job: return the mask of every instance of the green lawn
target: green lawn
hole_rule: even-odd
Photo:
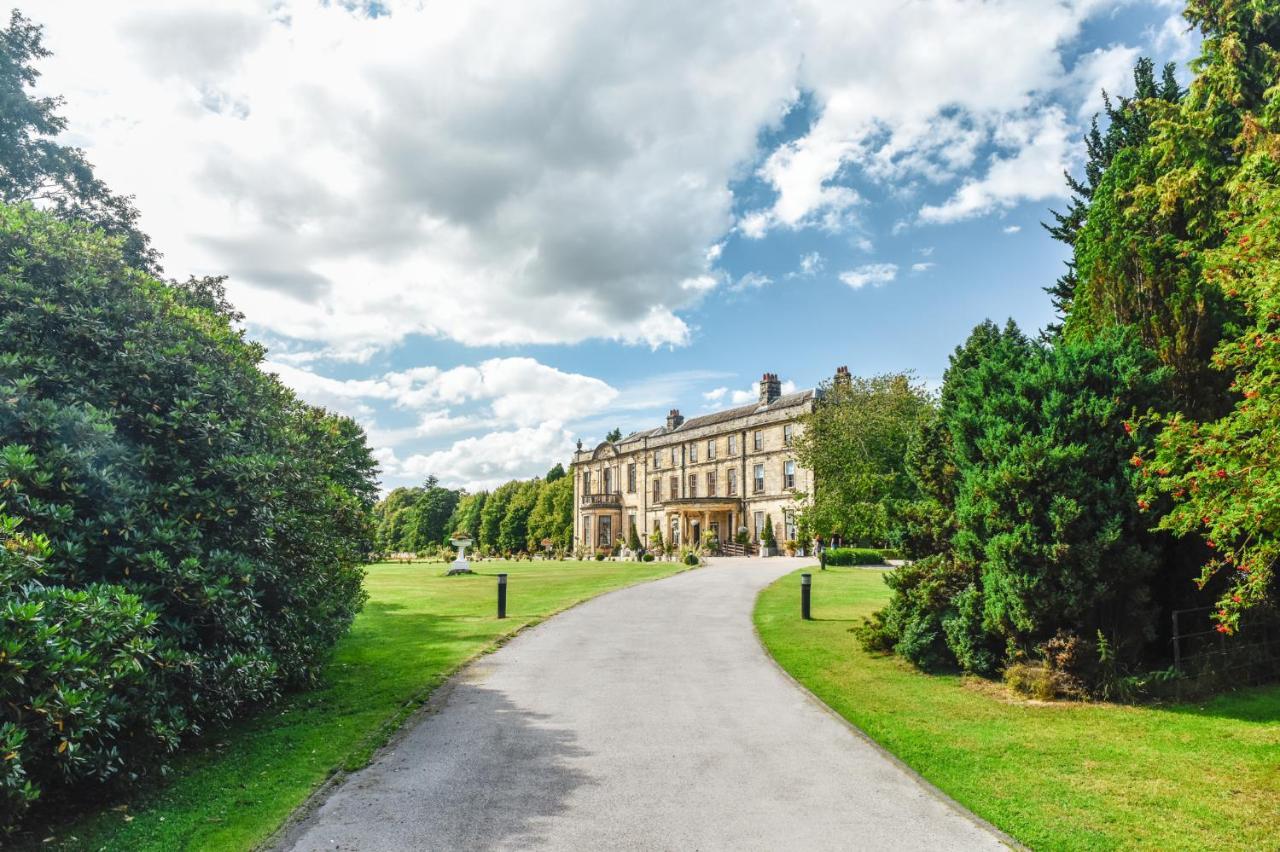
[[[779,663],[831,707],[965,806],[1034,849],[1280,849],[1280,686],[1250,690],[1191,705],[1137,707],[1078,703],[1029,703],[1011,698],[997,685],[957,676],[925,676],[897,658],[864,653],[849,629],[889,598],[880,570],[834,569],[814,573],[813,622],[799,619],[799,580],[792,574],[766,589],[758,600],[754,618],[764,643]]]
[[[73,823],[51,827],[41,834],[56,837],[61,848],[124,850],[247,850],[269,836],[309,794],[338,768],[358,768],[438,684],[465,662],[490,649],[510,634],[573,604],[615,588],[677,572],[684,567],[671,563],[595,562],[482,563],[479,575],[446,578],[443,564],[382,564],[369,566],[366,585],[371,597],[349,635],[339,644],[323,688],[287,699],[282,705],[232,729],[212,736],[209,745],[176,762],[172,781],[129,802],[127,810],[108,809]],[[509,572],[508,619],[497,621],[495,572]]]

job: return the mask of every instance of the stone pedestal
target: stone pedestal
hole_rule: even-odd
[[[465,550],[471,543],[471,539],[454,539],[450,541],[457,549],[458,554],[456,560],[451,564],[447,574],[449,576],[463,574],[474,574],[465,558]]]

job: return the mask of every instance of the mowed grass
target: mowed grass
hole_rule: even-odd
[[[1280,850],[1280,686],[1252,689],[1197,704],[1135,707],[1096,703],[1031,703],[1011,698],[1000,686],[972,678],[923,675],[898,658],[864,653],[850,629],[889,599],[881,571],[850,569],[813,570],[813,622],[799,618],[799,581],[794,573],[764,590],[757,602],[754,619],[764,643],[777,661],[828,705],[966,807],[1034,849]]]
[[[443,564],[380,564],[369,566],[366,585],[371,597],[346,638],[340,642],[321,689],[289,697],[278,706],[231,729],[212,734],[200,749],[174,763],[172,781],[140,794],[119,811],[110,805],[75,821],[43,828],[33,840],[39,848],[134,850],[248,850],[265,840],[334,770],[359,768],[435,687],[468,660],[496,646],[505,637],[560,610],[611,589],[674,573],[684,568],[673,563],[595,562],[544,562],[481,563],[475,576],[445,577]],[[496,620],[496,572],[509,573],[508,618]],[[56,842],[40,843],[51,835]]]

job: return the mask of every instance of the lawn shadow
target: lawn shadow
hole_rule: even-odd
[[[422,718],[368,767],[349,776],[312,815],[289,832],[276,849],[317,850],[339,848],[382,849],[400,848],[446,849],[531,848],[543,844],[552,819],[567,810],[571,794],[593,779],[572,764],[590,753],[577,744],[577,733],[555,726],[552,717],[525,709],[510,699],[505,692],[482,683],[469,683],[464,676],[454,682],[438,711]]]
[[[1171,703],[1159,706],[1162,711],[1183,715],[1231,719],[1239,721],[1263,724],[1280,724],[1280,683],[1272,683],[1220,694],[1197,701],[1188,701],[1180,703]]]

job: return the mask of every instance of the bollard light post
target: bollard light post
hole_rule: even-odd
[[[497,576],[498,580],[497,593],[498,618],[503,620],[506,616],[507,586],[508,574],[500,572]]]
[[[807,620],[811,620],[811,599],[812,575],[808,573],[801,573],[801,599],[802,619]]]

